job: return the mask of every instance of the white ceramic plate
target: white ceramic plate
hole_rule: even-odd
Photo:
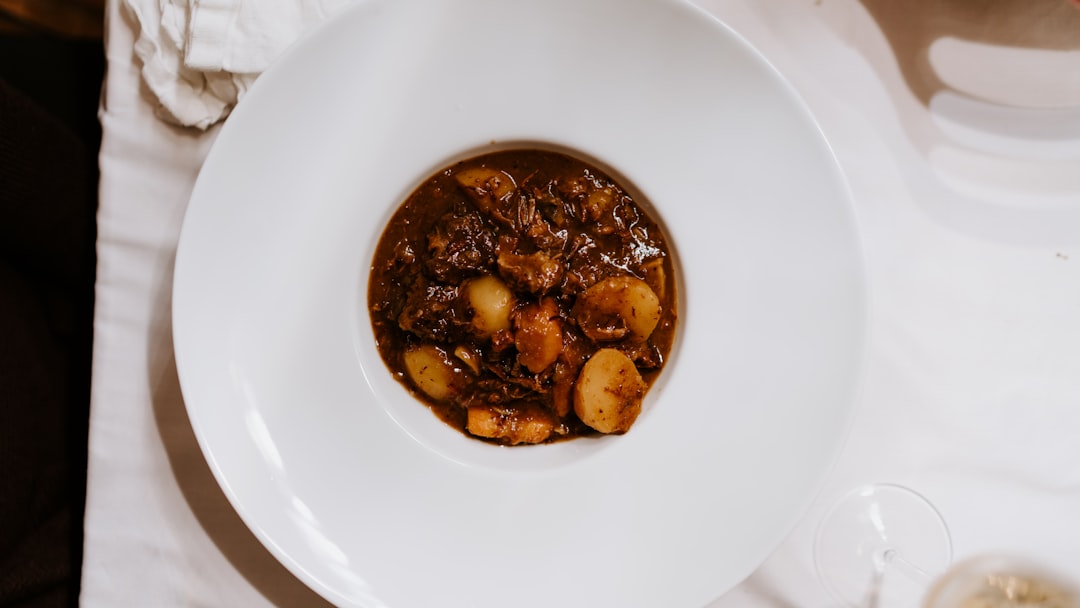
[[[188,413],[210,466],[239,514],[274,555],[315,590],[339,605],[404,607],[700,607],[735,585],[765,559],[803,513],[839,449],[851,410],[865,326],[861,260],[847,192],[826,142],[792,90],[743,40],[699,10],[683,2],[608,0],[377,0],[363,1],[304,40],[261,78],[222,130],[196,184],[177,253],[173,310],[177,361]],[[642,416],[627,435],[524,448],[501,448],[470,440],[440,422],[393,381],[376,353],[365,306],[367,269],[377,237],[396,205],[430,172],[464,156],[511,144],[569,149],[612,170],[649,201],[665,225],[681,269],[681,330],[661,382],[649,393]]]

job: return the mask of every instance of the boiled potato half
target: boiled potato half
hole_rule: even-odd
[[[516,302],[514,295],[508,286],[498,278],[490,275],[487,275],[467,281],[464,291],[468,305],[473,312],[471,323],[474,331],[482,337],[489,337],[498,331],[509,329],[511,325],[510,316]]]
[[[641,405],[647,386],[631,359],[617,349],[605,348],[597,351],[582,368],[574,388],[574,411],[585,424],[601,433],[618,433],[627,431],[641,412]]]
[[[463,374],[451,361],[449,357],[442,349],[430,344],[425,344],[407,350],[403,355],[403,361],[407,374],[416,386],[424,393],[432,399],[439,401],[449,399],[463,388],[464,380]]]
[[[637,341],[646,341],[657,325],[661,315],[660,300],[647,283],[633,276],[616,276],[601,280],[587,289],[579,296],[574,312],[579,325],[584,333],[591,339],[598,342],[622,339],[628,337]]]

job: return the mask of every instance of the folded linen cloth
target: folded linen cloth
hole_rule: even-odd
[[[159,104],[156,114],[168,122],[205,129],[225,118],[255,80],[291,43],[312,26],[323,21],[352,0],[120,0],[139,28],[134,50],[142,63],[142,77]]]

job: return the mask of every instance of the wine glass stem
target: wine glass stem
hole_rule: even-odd
[[[879,608],[880,596],[885,575],[890,569],[923,587],[927,587],[932,580],[931,576],[926,572],[900,555],[895,549],[889,548],[877,555],[874,560],[875,566],[872,578],[863,604],[864,608]]]
[[[875,560],[875,566],[870,584],[867,591],[866,598],[862,603],[865,608],[878,608],[880,599],[881,588],[888,564],[887,560]]]

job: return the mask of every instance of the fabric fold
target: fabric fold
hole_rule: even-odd
[[[138,29],[135,51],[142,64],[141,69],[142,78],[158,103],[157,115],[165,121],[204,130],[224,119],[255,81],[298,37],[348,4],[352,0],[260,0],[256,2],[241,0],[122,0],[122,5],[132,17]]]

